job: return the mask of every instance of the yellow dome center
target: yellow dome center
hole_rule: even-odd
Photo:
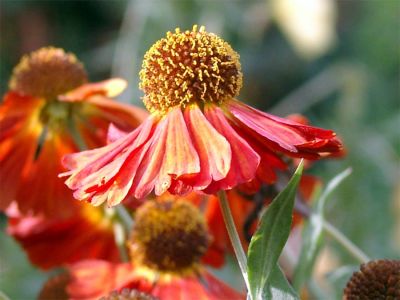
[[[168,32],[166,37],[156,42],[145,55],[140,76],[141,81],[140,87],[145,93],[143,100],[146,107],[151,112],[166,113],[169,108],[179,105],[183,107],[191,103],[221,103],[227,99],[237,96],[242,85],[242,76],[239,55],[233,50],[229,44],[214,34],[206,32],[204,26],[197,30],[196,24],[191,31],[182,32],[177,28],[174,33]]]
[[[185,201],[174,200],[176,201],[148,201],[138,209],[135,218],[135,224],[133,229],[130,247],[133,261],[160,272],[169,273],[179,273],[179,274],[196,270],[201,257],[206,252],[209,242],[209,237],[205,220],[200,211],[193,205]]]
[[[57,96],[65,93],[87,82],[87,75],[82,64],[77,59],[72,53],[65,53],[63,49],[51,47],[45,47],[24,56],[19,63],[13,70],[13,74],[9,83],[9,88],[22,94],[35,97],[42,98],[49,100],[54,100]]]

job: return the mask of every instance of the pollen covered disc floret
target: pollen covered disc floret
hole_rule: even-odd
[[[166,37],[155,43],[145,55],[140,76],[141,81],[140,88],[145,92],[144,103],[150,112],[166,113],[169,108],[179,105],[183,107],[191,103],[220,103],[237,95],[242,85],[242,73],[238,55],[229,44],[214,34],[206,32],[203,26],[198,30],[196,24],[191,31],[182,32],[177,28],[174,33],[168,32]]]
[[[200,259],[207,249],[209,244],[209,237],[205,220],[200,211],[193,205],[183,200],[148,201],[138,209],[135,218],[135,223],[132,234],[130,246],[132,258],[134,262],[162,273],[175,273],[180,274],[195,271],[199,264]]]
[[[57,96],[65,93],[87,82],[87,75],[83,66],[78,60],[74,54],[64,52],[63,48],[45,47],[26,55],[25,55],[14,69],[9,85],[10,89],[21,94],[41,98],[48,100],[54,100]]]

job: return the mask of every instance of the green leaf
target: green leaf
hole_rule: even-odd
[[[311,276],[315,261],[323,242],[323,234],[324,210],[327,200],[331,194],[345,178],[351,174],[351,169],[349,168],[334,177],[327,185],[321,196],[313,203],[313,210],[308,221],[305,224],[302,236],[302,247],[298,265],[296,267],[294,274],[293,285],[296,291],[299,291],[304,283],[308,281]]]
[[[296,293],[290,285],[281,269],[280,269],[279,265],[276,265],[272,272],[270,276],[269,282],[266,287],[264,287],[263,295],[262,299],[286,300],[294,300],[299,299]]]
[[[327,200],[334,190],[339,186],[341,182],[351,174],[352,170],[351,168],[347,168],[347,169],[343,171],[330,180],[321,196],[316,203],[316,212],[322,216],[323,216],[323,211]]]
[[[248,253],[248,275],[250,294],[253,300],[265,299],[262,296],[266,294],[265,290],[270,288],[272,279],[276,281],[276,274],[273,269],[276,268],[278,259],[287,240],[290,232],[292,220],[292,214],[296,192],[301,176],[303,168],[303,162],[301,162],[288,184],[280,194],[276,197],[263,215],[260,222],[259,227],[253,236],[250,243]],[[271,277],[273,273],[275,276]]]

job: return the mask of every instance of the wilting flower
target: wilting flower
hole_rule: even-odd
[[[332,131],[308,126],[262,112],[246,105],[235,99],[242,85],[242,74],[238,54],[224,41],[214,34],[206,32],[202,26],[199,31],[195,25],[192,31],[167,33],[167,37],[156,42],[146,54],[140,74],[145,106],[152,113],[140,127],[128,134],[119,133],[120,138],[105,147],[66,156],[63,164],[71,171],[64,174],[70,176],[66,181],[77,199],[85,199],[96,205],[107,201],[109,205],[116,205],[129,195],[139,199],[145,197],[154,189],[156,196],[166,192],[182,195],[192,190],[214,193],[220,190],[228,190],[257,178],[270,184],[276,180],[275,170],[284,167],[281,154],[314,160],[341,150],[341,144]]]
[[[47,269],[62,266],[68,263],[73,263],[85,259],[101,259],[112,262],[116,262],[120,261],[120,255],[115,240],[113,229],[113,215],[107,215],[102,207],[94,207],[86,203],[82,203],[73,216],[66,218],[50,218],[42,216],[23,216],[13,207],[7,210],[8,222],[7,232],[23,247],[32,263],[42,269]]]
[[[63,169],[60,162],[63,155],[77,151],[84,146],[91,148],[106,144],[106,132],[111,122],[121,129],[130,130],[136,127],[146,115],[142,110],[113,102],[109,98],[117,95],[127,86],[123,79],[112,79],[97,83],[87,83],[87,75],[82,65],[73,54],[66,53],[61,49],[49,47],[40,49],[23,58],[15,68],[9,85],[10,91],[5,95],[0,107],[0,209],[5,210],[14,199],[22,213],[42,213],[48,216],[68,215],[74,207],[71,193],[57,176]]]
[[[97,299],[115,290],[119,291],[125,288],[135,289],[152,295],[162,300],[189,299],[203,299],[224,300],[246,299],[245,297],[222,282],[205,269],[200,258],[206,253],[210,238],[204,217],[195,206],[184,200],[154,201],[149,200],[137,210],[135,221],[129,245],[132,262],[128,263],[113,264],[102,260],[88,260],[76,263],[68,268],[71,279],[66,288],[68,294],[71,299]]]

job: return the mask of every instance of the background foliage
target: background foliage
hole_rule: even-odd
[[[75,53],[85,63],[92,80],[104,79],[110,76],[120,76],[129,79],[130,87],[119,100],[141,105],[137,76],[143,55],[152,43],[174,28],[190,29],[193,24],[205,25],[208,30],[219,34],[239,52],[244,73],[244,86],[239,98],[257,107],[283,116],[296,111],[305,114],[315,125],[335,129],[344,140],[349,155],[343,160],[322,162],[307,171],[323,178],[325,182],[350,165],[354,171],[335,192],[327,207],[326,218],[337,226],[372,258],[400,258],[400,174],[399,167],[400,145],[399,54],[400,0],[332,1],[336,36],[331,47],[318,56],[311,51],[300,53],[282,29],[282,20],[276,12],[276,1],[229,1],[207,0],[155,1],[23,1],[1,0],[1,12],[0,92],[5,93],[12,68],[19,60],[21,55],[46,45],[54,45]],[[6,220],[2,218],[0,244],[0,288],[13,299],[32,299],[48,275],[30,267],[24,253],[4,232]],[[326,272],[341,266],[356,263],[327,238],[327,246],[320,259],[315,275],[324,285]],[[336,272],[328,278],[338,284],[332,290],[332,297],[339,299],[342,287],[349,275],[345,271],[343,279]],[[228,282],[238,280],[224,272],[220,272]]]

